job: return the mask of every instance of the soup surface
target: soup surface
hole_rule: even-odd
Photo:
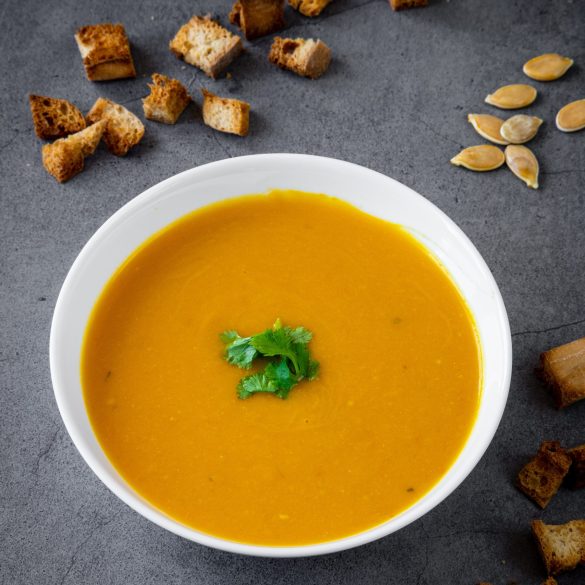
[[[436,484],[460,452],[473,425],[481,395],[480,352],[473,321],[460,293],[437,261],[402,228],[368,215],[333,197],[277,190],[267,195],[247,196],[208,206],[175,222],[136,250],[109,281],[95,306],[86,332],[81,367],[86,406],[96,435],[112,464],[138,493],[169,516],[206,533],[241,542],[276,546],[309,544],[345,537],[377,525],[406,509]],[[297,385],[285,401],[271,395],[255,395],[247,400],[237,399],[236,386],[244,372],[223,360],[220,332],[232,328],[247,336],[269,328],[278,316],[286,325],[303,326],[314,332],[310,353],[321,362],[319,379]]]

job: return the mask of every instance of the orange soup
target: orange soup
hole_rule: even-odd
[[[111,462],[135,491],[169,516],[200,531],[239,542],[276,546],[310,544],[346,537],[386,521],[415,503],[439,481],[462,449],[476,417],[481,391],[480,349],[472,317],[461,295],[442,266],[407,231],[327,196],[277,190],[266,195],[244,196],[203,208],[168,226],[135,251],[108,282],[90,317],[82,354],[81,373],[86,405],[95,434]],[[262,393],[241,401],[235,391],[244,371],[225,362],[219,334],[229,328],[249,336],[270,327],[277,317],[289,326],[303,326],[312,331],[311,353],[321,364],[318,380],[298,384],[286,400]]]

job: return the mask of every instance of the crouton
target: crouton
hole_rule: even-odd
[[[42,152],[42,158],[45,169],[61,183],[65,182],[83,170],[84,166],[84,159],[95,151],[103,135],[106,125],[106,121],[101,121],[75,134],[70,135],[69,137],[60,139],[51,144],[43,145]]]
[[[168,124],[175,124],[179,117],[191,100],[185,87],[176,79],[172,79],[157,73],[152,74],[153,84],[148,84],[151,91],[150,95],[143,99],[143,106],[145,117],[152,120]]]
[[[318,16],[331,1],[332,0],[288,0],[289,5],[293,8],[298,11],[305,16],[312,17]]]
[[[573,570],[579,563],[585,563],[585,520],[574,520],[562,525],[547,525],[539,520],[533,520],[532,525],[532,530],[549,575],[556,575],[564,571]]]
[[[572,462],[568,477],[568,485],[573,489],[580,489],[585,488],[585,444],[584,444],[567,451],[572,460]]]
[[[555,348],[541,354],[539,371],[542,377],[550,386],[557,407],[562,408],[585,398],[585,337]]]
[[[396,11],[418,7],[424,7],[428,5],[428,0],[390,0],[390,4],[393,10]]]
[[[77,31],[75,38],[83,60],[87,78],[92,81],[100,81],[136,77],[134,65],[130,50],[129,42],[123,25],[119,24],[104,23],[103,24],[84,26]]]
[[[29,98],[30,107],[34,125],[35,132],[38,137],[43,139],[60,138],[84,129],[86,126],[85,118],[78,108],[67,100],[31,94]]]
[[[243,101],[219,97],[204,89],[202,91],[204,99],[202,109],[203,120],[205,124],[219,131],[244,136],[248,135],[249,125],[249,117],[250,105]]]
[[[242,40],[239,36],[232,33],[208,17],[193,16],[188,23],[182,26],[169,44],[170,50],[179,58],[189,64],[199,68],[211,78],[217,78],[226,68],[243,50]]]
[[[314,79],[320,77],[327,69],[331,60],[331,52],[328,46],[320,40],[306,39],[299,38],[295,39],[275,37],[269,53],[269,60],[280,67],[291,71],[299,75]]]
[[[104,132],[104,140],[109,151],[118,156],[125,156],[129,150],[140,142],[144,134],[145,129],[140,119],[127,109],[120,105],[103,98],[99,98],[93,106],[87,116],[87,120],[92,123],[102,120],[106,120],[107,124]]]
[[[241,29],[247,39],[250,40],[276,32],[285,27],[284,12],[284,0],[237,0],[233,6],[229,16],[230,22]]]
[[[522,468],[517,477],[516,486],[542,508],[546,507],[561,485],[571,466],[571,457],[564,451],[559,443],[555,441],[541,443],[536,456]]]

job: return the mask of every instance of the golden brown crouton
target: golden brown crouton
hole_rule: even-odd
[[[569,343],[552,349],[541,354],[539,371],[545,381],[550,385],[557,408],[562,408],[582,399],[585,399],[585,337]]]
[[[291,71],[299,75],[314,79],[320,77],[327,69],[331,60],[331,52],[328,46],[320,40],[306,39],[299,38],[295,39],[275,37],[269,53],[269,60],[280,67]]]
[[[102,121],[66,138],[59,139],[53,143],[43,146],[42,151],[43,164],[48,172],[52,175],[60,182],[65,182],[83,170],[85,157],[92,155],[99,143],[106,127],[106,122]]]
[[[30,107],[36,134],[39,138],[47,139],[54,138],[60,138],[84,129],[86,125],[85,119],[80,111],[71,103],[67,100],[30,94],[29,99]]]
[[[393,10],[396,11],[412,8],[419,7],[424,7],[428,5],[428,0],[390,0],[390,4]]]
[[[169,78],[160,74],[156,73],[152,75],[153,84],[147,84],[151,90],[150,95],[143,99],[143,106],[145,117],[152,120],[168,124],[175,124],[179,117],[191,100],[186,89],[178,80]]]
[[[118,156],[125,156],[129,150],[140,142],[144,134],[145,129],[140,119],[127,109],[120,105],[103,98],[98,98],[94,105],[87,116],[89,122],[94,123],[105,119],[107,123],[104,134],[104,140],[109,151]]]
[[[281,29],[285,26],[284,15],[284,0],[237,0],[233,6],[229,16],[230,22],[241,29],[245,35],[246,39],[250,40],[273,33]]]
[[[243,51],[243,45],[240,37],[232,33],[208,17],[193,16],[188,23],[182,26],[170,43],[169,47],[173,53],[187,63],[199,68],[210,77],[215,78]]]
[[[309,17],[313,17],[318,16],[331,1],[332,0],[288,0],[289,5],[293,8],[297,10],[302,14]]]
[[[204,98],[202,110],[203,119],[205,124],[219,131],[244,136],[248,135],[249,125],[249,116],[250,106],[248,103],[238,100],[219,97],[204,89],[203,88],[202,93]]]
[[[568,455],[572,458],[572,462],[567,482],[570,488],[577,489],[585,488],[585,443],[568,451]]]
[[[571,465],[571,458],[555,440],[541,444],[536,456],[522,468],[517,477],[516,486],[541,507],[545,508],[560,487]]]
[[[76,31],[75,38],[81,54],[88,79],[94,81],[100,81],[133,77],[137,77],[131,55],[129,42],[123,25],[106,23],[102,24],[85,26]]]
[[[539,520],[533,520],[532,529],[542,557],[549,575],[556,575],[561,572],[571,570],[581,563],[585,563],[585,520],[574,520],[562,525],[547,525]]]

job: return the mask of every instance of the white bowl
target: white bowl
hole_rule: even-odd
[[[152,187],[125,205],[103,224],[80,252],[65,280],[55,308],[50,339],[50,364],[55,395],[62,418],[74,443],[86,462],[108,488],[133,509],[160,526],[178,535],[208,546],[232,552],[269,557],[292,557],[325,554],[357,546],[387,535],[409,524],[429,511],[449,495],[470,473],[489,445],[501,419],[508,394],[511,371],[511,336],[505,308],[498,288],[485,262],[468,238],[442,211],[406,186],[381,174],[353,164],[328,158],[293,154],[266,154],[240,157],[208,164],[183,172]],[[82,340],[89,315],[102,289],[117,267],[147,238],[171,222],[193,210],[214,202],[243,194],[265,192],[273,187],[325,193],[344,200],[373,215],[403,225],[443,263],[460,289],[474,316],[481,343],[483,359],[483,388],[478,415],[469,438],[455,462],[434,488],[407,510],[376,527],[343,539],[306,546],[274,547],[242,544],[210,536],[173,520],[147,502],[129,487],[107,459],[93,433],[84,404],[80,379],[80,360]]]

